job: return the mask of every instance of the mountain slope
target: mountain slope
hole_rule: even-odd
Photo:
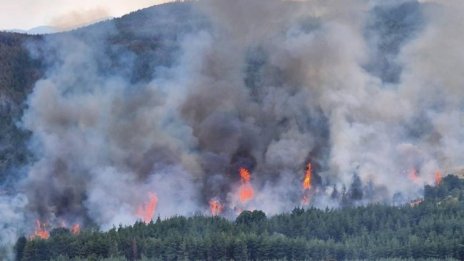
[[[51,231],[49,239],[18,240],[20,256],[19,260],[47,260],[63,256],[62,260],[94,257],[100,259],[121,256],[118,260],[178,260],[182,259],[189,260],[380,260],[384,258],[388,260],[448,260],[464,260],[464,180],[460,180],[453,176],[447,176],[438,187],[426,186],[426,199],[421,204],[395,207],[380,205],[332,210],[306,209],[294,209],[292,213],[268,217],[261,211],[244,211],[233,222],[219,217],[196,216],[192,217],[175,217],[146,224],[139,222],[132,226],[115,228],[107,232],[83,231],[76,235],[63,227]]]
[[[45,43],[75,38],[85,41],[104,41],[110,57],[110,68],[106,67],[103,69],[108,70],[114,69],[113,73],[129,79],[134,83],[142,81],[149,81],[156,72],[155,67],[168,66],[175,61],[174,53],[178,48],[178,39],[181,35],[206,27],[205,19],[193,11],[190,3],[171,3],[140,10],[124,16],[67,32],[38,36],[6,32],[0,32],[0,167],[0,184],[9,174],[17,173],[19,167],[27,162],[28,155],[26,145],[28,134],[17,127],[17,123],[21,118],[24,101],[33,88],[34,83],[44,75],[46,68],[53,63],[53,50],[44,50]],[[121,60],[122,53],[129,57],[132,70],[128,71],[127,60]]]
[[[211,30],[208,20],[193,6],[195,2],[176,2],[146,8],[115,19],[104,21],[68,32],[39,36],[34,36],[4,32],[0,33],[0,113],[2,120],[0,146],[0,180],[4,179],[8,173],[26,158],[25,145],[27,135],[16,127],[15,122],[21,118],[22,104],[36,81],[44,75],[46,69],[54,64],[54,50],[44,50],[44,46],[54,42],[76,39],[93,44],[94,42],[105,46],[106,51],[102,56],[104,61],[101,65],[102,73],[118,75],[134,83],[150,81],[155,74],[162,73],[164,67],[169,67],[176,63],[181,39],[190,33],[202,30]],[[420,28],[420,7],[416,4],[403,4],[393,8],[389,6],[374,8],[371,17],[372,21],[366,29],[366,35],[374,45],[378,43],[378,50],[373,50],[371,61],[366,65],[367,69],[387,82],[398,80],[401,67],[394,61],[400,47],[412,33]],[[253,73],[246,79],[248,84],[252,84],[253,80],[252,76],[258,73]],[[249,69],[257,71],[252,65]],[[374,28],[381,28],[376,33]],[[29,55],[31,49],[34,57]]]
[[[28,51],[25,46],[26,42],[40,41],[41,36],[29,36],[21,34],[0,32],[0,131],[0,183],[5,177],[5,172],[10,171],[16,166],[26,163],[27,156],[26,145],[28,134],[16,127],[16,121],[20,119],[22,112],[22,105],[27,95],[31,90],[35,81],[40,78],[42,73],[40,61],[31,58]]]

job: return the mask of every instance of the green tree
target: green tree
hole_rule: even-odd
[[[27,239],[23,236],[21,236],[17,241],[14,247],[15,253],[15,260],[20,261],[22,260],[24,253],[24,249],[27,243]]]

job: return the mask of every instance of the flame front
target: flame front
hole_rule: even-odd
[[[301,201],[303,205],[309,205],[310,201],[310,193],[312,186],[312,168],[311,163],[307,163],[306,168],[305,175],[303,181],[303,196]]]
[[[77,224],[74,224],[71,228],[71,233],[75,235],[78,235],[80,232],[80,225],[76,223]]]
[[[441,171],[437,170],[435,173],[435,178],[434,176],[435,181],[435,185],[437,186],[441,184],[442,180],[442,175]]]
[[[223,206],[220,202],[220,201],[215,199],[211,199],[209,202],[211,214],[214,216],[217,216],[221,214],[223,210]]]
[[[36,228],[33,237],[38,237],[42,239],[48,239],[50,235],[47,229],[46,230],[46,225],[38,220],[36,220]]]
[[[415,168],[413,169],[409,172],[408,178],[413,182],[417,184],[421,183],[420,182],[420,178],[417,173],[417,171]]]
[[[312,168],[311,163],[308,163],[306,167],[305,178],[304,176],[303,186],[304,190],[310,190],[312,185],[311,183],[312,173]]]
[[[80,224],[78,223],[73,224],[70,228],[69,227],[67,224],[69,224],[64,220],[60,220],[59,223],[59,227],[61,228],[69,228],[70,231],[73,235],[78,235],[80,232]]]
[[[241,168],[240,167],[239,172],[241,179],[241,184],[239,190],[239,198],[241,203],[245,203],[253,199],[254,195],[254,190],[251,184],[250,185],[251,176],[250,171],[245,168]]]
[[[153,218],[157,206],[158,200],[157,196],[153,193],[149,193],[149,201],[148,203],[138,207],[137,212],[137,216],[141,218],[144,222],[148,224]]]

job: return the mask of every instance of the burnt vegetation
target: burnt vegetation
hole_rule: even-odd
[[[421,204],[397,206],[374,205],[336,209],[295,209],[290,213],[268,217],[261,211],[244,211],[233,221],[218,217],[201,216],[185,217],[180,216],[162,220],[158,219],[148,224],[139,222],[132,226],[115,228],[105,232],[88,229],[75,236],[69,230],[62,228],[52,230],[48,240],[19,238],[16,245],[17,260],[207,260],[356,260],[360,259],[375,260],[386,258],[393,260],[421,259],[428,260],[438,259],[463,260],[464,256],[464,181],[454,176],[446,176],[438,187],[425,186],[425,199]]]

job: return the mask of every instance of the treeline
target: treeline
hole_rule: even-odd
[[[234,222],[220,217],[174,217],[163,221],[159,219],[149,224],[137,223],[133,226],[114,228],[107,232],[83,231],[78,235],[72,235],[69,230],[62,228],[52,230],[49,240],[19,238],[15,247],[17,260],[99,260],[183,260],[354,260],[373,260],[385,258],[408,259],[449,259],[464,260],[464,181],[454,176],[446,176],[439,187],[425,187],[425,201],[415,206],[408,205],[399,207],[379,205],[332,210],[308,209],[294,209],[292,213],[268,217],[261,211],[243,211]]]

